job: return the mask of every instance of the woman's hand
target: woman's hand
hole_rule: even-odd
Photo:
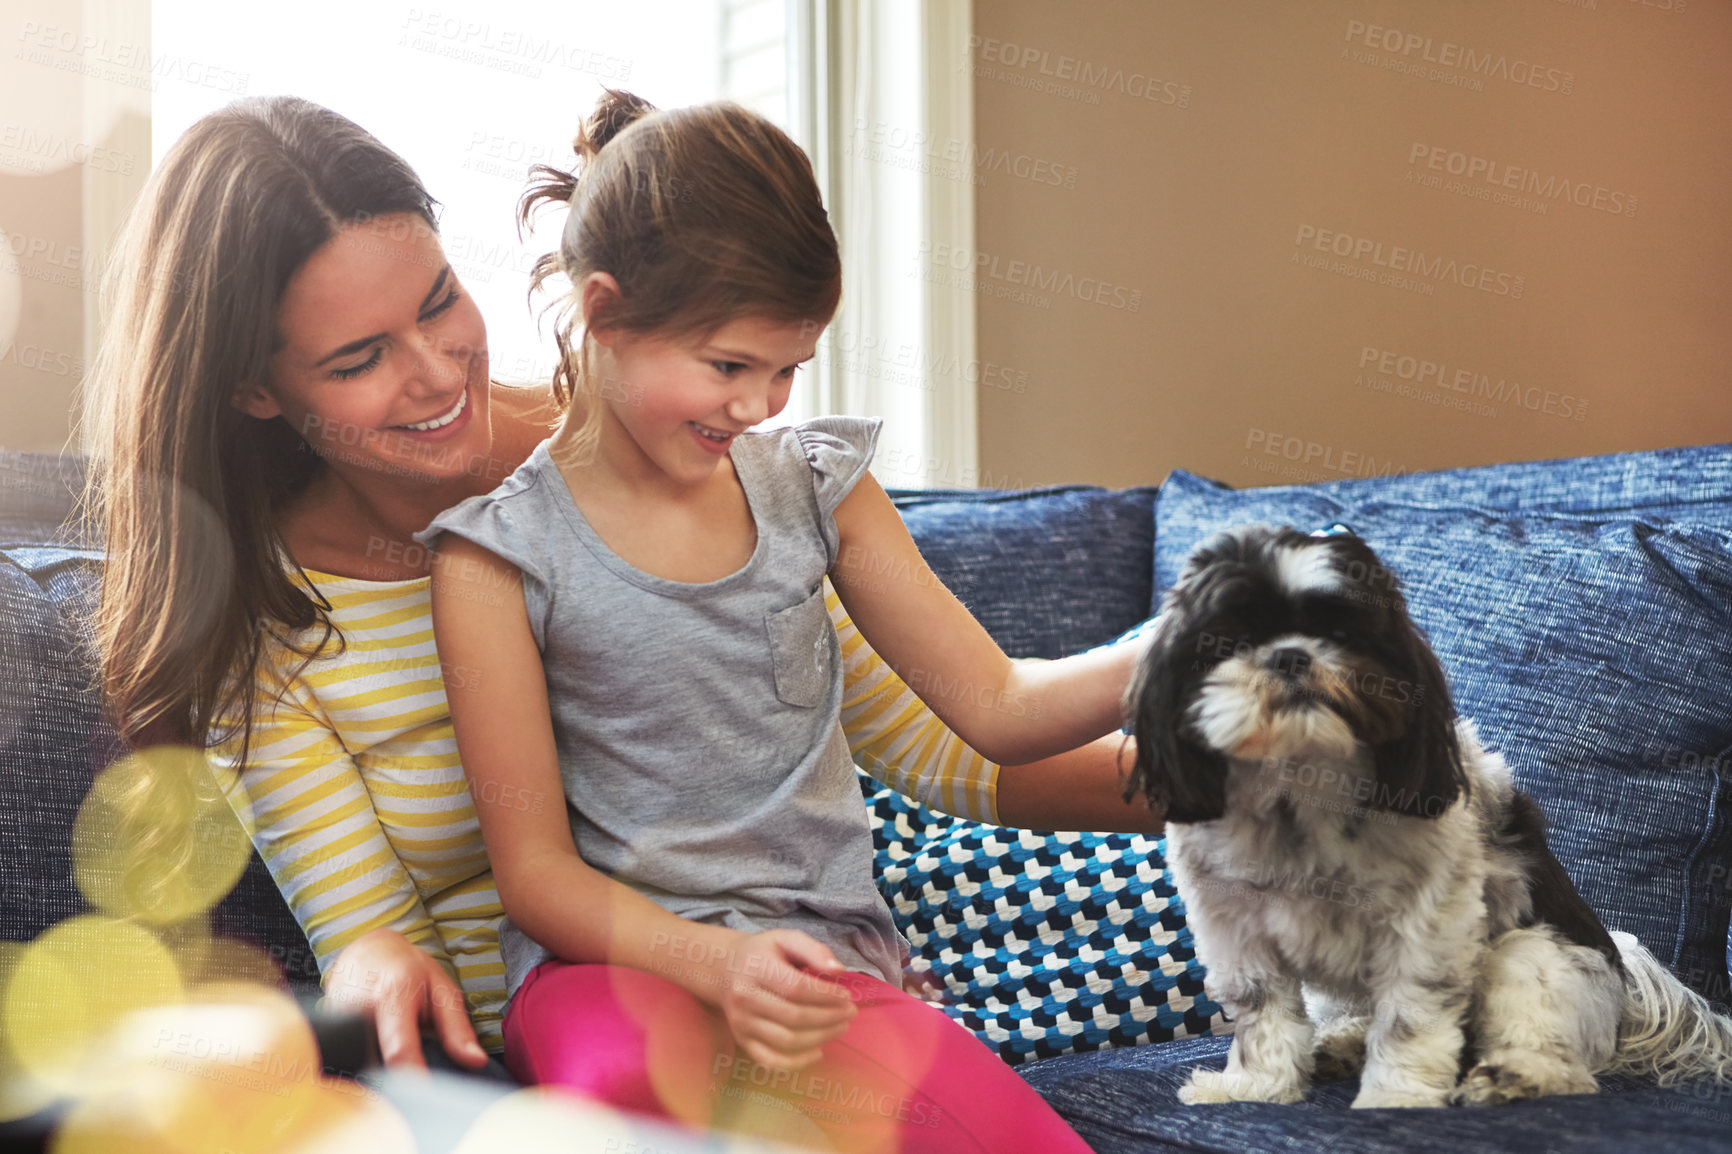
[[[420,1025],[430,1021],[449,1056],[465,1066],[480,1067],[488,1061],[471,1024],[461,988],[433,956],[418,947],[400,932],[383,927],[361,936],[342,950],[324,978],[325,1000],[336,1007],[372,1015],[376,1025],[382,1058],[387,1066],[427,1068],[420,1042]]]
[[[824,980],[824,974],[845,972],[842,964],[826,946],[801,931],[785,929],[738,935],[731,949],[711,952],[706,979],[689,987],[714,1004],[724,1014],[737,1045],[754,1061],[766,1067],[799,1070],[822,1058],[819,1047],[844,1033],[857,1011],[846,988]]]

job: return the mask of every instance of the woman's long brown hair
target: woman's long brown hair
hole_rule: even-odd
[[[101,346],[86,375],[82,430],[91,465],[83,513],[106,547],[106,563],[93,621],[106,706],[121,736],[136,746],[165,740],[204,745],[238,736],[244,765],[252,717],[252,673],[263,653],[266,628],[292,632],[324,625],[316,644],[299,650],[305,658],[322,651],[334,634],[324,605],[291,580],[275,518],[282,501],[304,488],[322,464],[288,422],[247,417],[232,404],[238,389],[265,382],[279,302],[292,275],[343,226],[408,212],[435,226],[434,203],[409,165],[356,124],[298,97],[244,99],[200,120],[175,143],[151,177],[125,224],[103,284],[106,321]]]

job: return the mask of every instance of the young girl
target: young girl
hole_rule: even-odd
[[[840,258],[806,156],[778,128],[732,104],[659,112],[623,93],[607,93],[579,139],[580,178],[554,174],[525,198],[526,215],[540,199],[570,205],[557,260],[546,257],[537,278],[563,271],[572,283],[563,317],[557,390],[571,398],[567,418],[490,496],[472,497],[435,518],[419,539],[440,549],[433,584],[434,625],[442,661],[481,674],[449,689],[455,731],[507,920],[506,1061],[518,1075],[697,1124],[741,1127],[844,1150],[1080,1151],[1088,1148],[1009,1067],[941,1012],[901,990],[905,946],[872,879],[872,841],[838,718],[843,688],[840,651],[825,610],[826,576],[870,642],[938,715],[989,759],[1033,761],[1098,737],[1115,727],[1135,652],[1118,650],[1045,663],[1014,664],[931,573],[868,467],[878,421],[832,416],[761,434],[748,431],[786,405],[797,366],[810,358],[840,296]],[[563,327],[581,313],[582,337],[574,346]]]

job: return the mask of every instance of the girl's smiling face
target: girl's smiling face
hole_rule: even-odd
[[[823,324],[744,317],[729,322],[705,336],[675,338],[619,332],[595,334],[594,391],[607,413],[599,445],[599,457],[620,477],[646,479],[649,472],[658,472],[678,485],[701,483],[710,477],[738,434],[785,409],[798,367],[813,356]]]
[[[236,402],[247,414],[264,419],[281,416],[335,469],[372,469],[393,477],[412,475],[430,482],[464,476],[473,457],[487,454],[491,443],[485,325],[475,304],[458,283],[432,228],[420,217],[404,213],[351,224],[318,249],[291,277],[277,311],[278,346],[270,359],[268,384],[243,389]]]

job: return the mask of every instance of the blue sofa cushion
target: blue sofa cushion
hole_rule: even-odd
[[[1487,744],[1505,753],[1519,784],[1537,797],[1548,818],[1551,846],[1582,894],[1610,927],[1634,933],[1685,982],[1711,998],[1725,999],[1732,845],[1732,774],[1716,773],[1713,760],[1732,747],[1732,722],[1725,691],[1732,660],[1732,529],[1626,520],[1590,520],[1542,512],[1512,515],[1473,507],[1333,499],[1323,488],[1228,491],[1186,474],[1174,474],[1157,503],[1156,583],[1169,586],[1189,550],[1212,531],[1253,521],[1310,528],[1341,520],[1354,528],[1404,582],[1411,610],[1439,653],[1459,711],[1475,719]]]
[[[1341,1154],[1400,1151],[1404,1154],[1492,1154],[1505,1151],[1526,1154],[1626,1154],[1630,1151],[1725,1151],[1732,1128],[1732,1087],[1703,1082],[1663,1090],[1627,1076],[1602,1077],[1600,1094],[1551,1097],[1492,1108],[1347,1109],[1359,1086],[1358,1080],[1317,1084],[1305,1102],[1288,1106],[1249,1102],[1187,1107],[1175,1095],[1195,1065],[1223,1068],[1230,1038],[1210,1037],[1107,1053],[1061,1057],[1020,1067],[1021,1075],[1074,1127],[1098,1154],[1153,1154],[1157,1151],[1216,1152],[1231,1151],[1326,1150]]]
[[[31,568],[6,553],[0,553],[0,940],[29,941],[62,919],[86,911],[73,879],[70,849],[72,822],[95,769],[111,760],[119,747],[96,715],[87,662],[78,650],[57,605]]]
[[[71,859],[72,824],[96,773],[124,752],[124,746],[101,713],[84,614],[95,594],[101,552],[65,542],[53,511],[19,510],[19,495],[33,499],[43,495],[13,485],[0,511],[0,685],[0,941],[30,941],[63,919],[92,911],[75,881]],[[291,988],[307,993],[318,989],[318,968],[309,946],[261,860],[254,854],[240,882],[211,913],[214,931],[254,943],[278,964]]]
[[[1154,488],[1146,487],[1117,491],[1085,486],[1063,486],[1021,491],[900,490],[890,494],[930,568],[986,628],[1005,652],[1015,656],[1055,658],[1102,644],[1147,617],[1151,595]]]
[[[1377,499],[1431,505],[1465,504],[1507,511],[1538,511],[1605,517],[1620,514],[1647,521],[1664,519],[1732,528],[1732,445],[1720,444],[1349,479],[1299,486],[1262,487],[1243,491],[1181,471],[1174,471],[1167,484],[1180,479],[1188,486],[1207,486],[1230,504],[1236,491],[1249,500],[1302,499],[1309,494],[1352,506]],[[1157,583],[1156,596],[1167,586]]]

